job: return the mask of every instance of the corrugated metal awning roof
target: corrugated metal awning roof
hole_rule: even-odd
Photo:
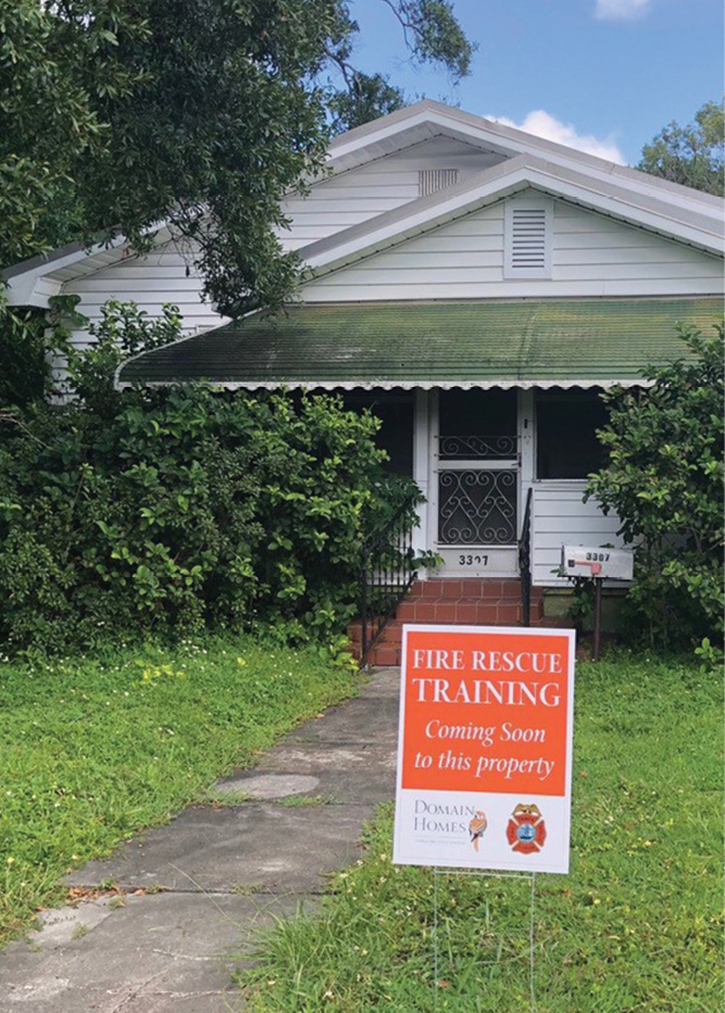
[[[464,302],[298,305],[272,316],[257,315],[137,356],[120,366],[118,385],[207,382],[231,388],[362,388],[585,387],[640,383],[643,367],[682,356],[685,350],[675,331],[678,322],[708,329],[722,313],[722,300],[714,297],[670,299],[533,300]]]

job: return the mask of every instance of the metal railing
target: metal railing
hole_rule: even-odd
[[[526,502],[520,537],[518,545],[518,555],[521,589],[522,611],[522,624],[526,627],[530,626],[530,614],[532,579],[531,570],[531,521],[532,489],[528,488]]]
[[[414,508],[417,498],[413,493],[405,498],[385,526],[366,538],[361,548],[360,591],[361,644],[361,666],[365,668],[369,656],[395,612],[399,603],[407,593],[418,573],[414,565],[415,555],[412,542]]]

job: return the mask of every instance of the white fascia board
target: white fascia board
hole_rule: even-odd
[[[698,214],[698,225],[690,225],[672,216],[678,207],[662,201],[648,200],[648,209],[628,189],[562,170],[545,162],[520,157],[470,178],[457,186],[399,208],[321,241],[300,249],[298,253],[315,278],[494,203],[530,187],[559,199],[564,199],[598,213],[606,214],[627,224],[639,226],[674,240],[687,243],[707,252],[722,255],[723,241],[717,227],[722,224],[716,219]]]
[[[432,135],[439,133],[510,156],[522,154],[544,159],[604,178],[613,177],[619,183],[660,198],[684,201],[703,206],[716,214],[723,214],[723,202],[720,197],[687,187],[520,130],[431,100],[425,100],[341,135],[330,144],[328,167],[333,174],[373,160],[379,156],[366,150],[399,134],[411,133],[416,127],[428,126]],[[400,149],[409,145],[402,136]]]
[[[513,154],[532,153],[532,148],[546,151],[557,150],[564,154],[570,151],[572,159],[577,159],[580,153],[584,159],[592,159],[603,165],[610,165],[606,161],[516,130],[511,130],[496,123],[438,103],[424,101],[336,137],[331,144],[329,151],[329,163],[332,168],[337,161],[348,160],[358,152],[361,156],[361,164],[366,160],[365,153],[367,149],[386,141],[400,134],[409,133],[417,127],[428,127],[432,136],[441,133],[474,143],[478,146],[488,145]]]
[[[489,203],[494,203],[528,186],[522,168],[517,173],[509,170],[504,184],[497,176],[487,184],[476,186],[475,191],[467,187],[462,193],[460,187],[451,189],[450,196],[442,197],[448,191],[440,191],[434,195],[437,199],[431,204],[431,198],[424,198],[422,202],[415,201],[389,214],[379,216],[362,224],[370,226],[362,235],[357,234],[346,240],[345,233],[357,230],[356,225],[329,238],[338,240],[331,248],[311,255],[305,253],[305,246],[297,252],[306,265],[313,270],[316,278],[321,272],[332,270],[347,263],[401,242],[455,219],[459,215],[471,213]],[[391,221],[376,223],[381,218],[395,218]],[[413,206],[424,202],[425,206],[417,208]],[[400,212],[407,209],[409,213],[402,216]],[[310,244],[309,249],[318,244]]]
[[[654,382],[643,379],[627,380],[610,379],[538,380],[437,381],[406,380],[322,381],[310,379],[291,381],[212,381],[198,380],[176,381],[149,381],[141,383],[143,387],[195,386],[204,385],[211,389],[238,390],[324,390],[328,391],[347,390],[436,390],[541,389],[608,389],[613,387],[630,388],[649,388]],[[130,389],[134,384],[120,381],[116,376],[115,387],[119,390]]]
[[[20,270],[5,278],[7,300],[9,305],[47,307],[50,296],[59,294],[64,282],[53,277],[54,273],[73,265],[87,260],[96,254],[120,247],[126,242],[125,237],[118,237],[106,243],[97,244],[89,250],[82,247],[74,248],[67,253],[59,256],[50,255],[44,262],[37,263],[43,258],[33,258],[27,270]]]
[[[9,306],[47,308],[51,297],[60,294],[62,283],[33,272],[13,277],[5,282],[4,296]]]
[[[713,254],[723,255],[722,217],[704,214],[701,210],[683,209],[681,202],[673,202],[638,193],[634,189],[613,183],[600,183],[595,179],[577,174],[562,174],[536,168],[531,174],[531,185],[539,189],[547,189],[554,195],[597,212],[607,214],[628,224],[637,225],[661,235],[692,245]]]
[[[431,119],[431,102],[424,100],[340,134],[331,141],[328,154],[330,161],[344,158],[398,133],[408,130],[417,124]]]
[[[722,216],[725,205],[721,197],[666,180],[645,172],[520,130],[500,123],[473,116],[460,110],[452,109],[442,115],[433,113],[430,119],[439,121],[442,127],[448,121],[448,131],[461,139],[488,145],[494,150],[497,144],[501,152],[510,151],[543,159],[582,172],[605,179],[609,177],[619,184],[664,200],[681,201],[703,205],[711,211]]]
[[[464,143],[474,144],[505,155],[514,156],[521,155],[551,163],[595,179],[608,180],[616,185],[630,189],[643,196],[683,204],[690,204],[697,213],[718,215],[721,219],[725,211],[725,204],[721,197],[668,181],[636,169],[623,165],[510,128],[486,121],[486,129],[475,130],[463,122],[445,128],[445,134]]]
[[[46,255],[41,255],[8,268],[0,274],[0,284],[5,283],[7,300],[11,305],[48,306],[47,298],[51,295],[58,294],[66,283],[74,279],[70,278],[57,279],[54,275],[76,264],[86,263],[100,254],[116,251],[123,257],[123,247],[129,242],[123,234],[87,248],[77,242]],[[153,232],[155,246],[169,241],[168,229],[163,222],[149,228],[148,232]],[[111,265],[104,262],[96,269],[101,270]]]

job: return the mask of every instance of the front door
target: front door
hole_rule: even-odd
[[[440,391],[433,423],[433,511],[436,527],[436,551],[445,561],[438,572],[444,575],[516,577],[519,500],[519,457],[517,431],[517,392],[512,390],[470,391]]]

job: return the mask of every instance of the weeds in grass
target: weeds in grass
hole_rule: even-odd
[[[196,805],[210,805],[215,808],[226,807],[236,807],[250,800],[251,796],[247,793],[235,791],[228,792],[221,790],[213,789],[209,789],[199,793],[198,797],[194,800]]]
[[[248,764],[288,728],[353,692],[354,678],[344,670],[325,666],[317,650],[294,651],[238,637],[201,644],[183,643],[171,651],[150,645],[142,650],[110,650],[97,656],[23,665],[0,662],[0,897],[0,942],[25,929],[38,909],[62,903],[67,891],[61,884],[63,873],[93,858],[101,857],[142,828],[162,824],[236,765]],[[139,671],[161,674],[143,681]]]
[[[723,991],[722,832],[723,681],[692,664],[665,663],[650,656],[619,655],[599,663],[578,666],[570,874],[536,876],[535,971],[537,1013],[705,1013],[721,1007]],[[365,836],[366,857],[338,876],[318,915],[282,921],[261,943],[258,967],[237,976],[254,1013],[492,1013],[518,1013],[529,1008],[528,883],[493,877],[440,876],[438,895],[438,985],[433,978],[433,875],[430,869],[394,866],[391,861],[392,815],[388,806]]]
[[[300,795],[281,798],[276,800],[276,804],[285,807],[290,808],[309,807],[338,804],[338,801],[331,796],[324,796],[319,794],[312,796]]]

